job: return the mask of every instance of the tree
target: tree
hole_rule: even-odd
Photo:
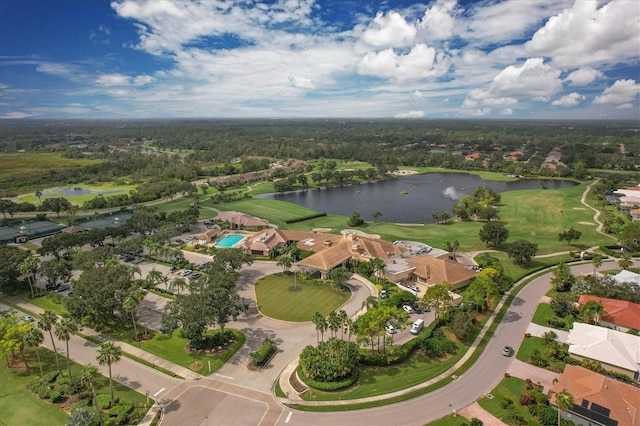
[[[570,268],[564,263],[560,263],[554,270],[550,282],[554,287],[556,291],[562,292],[569,291],[575,282],[575,277],[572,273]]]
[[[336,336],[337,338],[337,332],[341,327],[341,320],[339,315],[336,311],[332,311],[329,315],[327,321],[328,328],[331,332],[331,337],[335,338]]]
[[[386,264],[383,259],[378,258],[374,258],[369,260],[369,263],[374,274],[378,282],[379,282],[382,277],[384,277],[384,270],[386,266]]]
[[[455,335],[458,339],[463,340],[468,336],[470,331],[473,329],[474,317],[472,313],[464,310],[458,309],[451,315],[450,324],[451,329]]]
[[[45,310],[40,316],[37,325],[40,329],[49,333],[52,345],[54,351],[55,359],[59,374],[62,375],[62,373],[58,356],[56,345],[53,336],[53,328],[57,323],[57,317],[53,311],[49,310]]]
[[[559,241],[567,241],[567,245],[571,245],[571,241],[575,241],[579,239],[581,237],[582,233],[582,232],[575,229],[571,227],[570,229],[563,231],[558,234],[558,237]]]
[[[595,254],[592,259],[592,263],[594,268],[593,272],[594,276],[596,274],[598,269],[602,266],[603,262],[603,256],[598,254]]]
[[[43,342],[44,338],[42,332],[36,326],[30,325],[26,332],[24,336],[24,343],[28,346],[35,348],[40,372],[40,381],[43,382],[43,373],[42,364],[40,359],[39,350],[40,346]]]
[[[479,232],[479,236],[481,241],[485,243],[488,247],[493,248],[498,248],[507,240],[509,236],[509,232],[504,223],[495,221],[497,222],[488,222],[483,225]]]
[[[348,222],[348,226],[352,227],[356,227],[361,226],[364,222],[364,221],[361,217],[359,212],[357,211],[353,211]]]
[[[568,316],[572,314],[574,310],[572,301],[569,295],[562,293],[559,294],[551,300],[550,305],[551,310],[558,316],[563,318]]]
[[[34,286],[35,282],[35,275],[38,269],[39,265],[39,259],[34,256],[30,255],[24,259],[20,266],[20,274],[28,274],[28,281],[31,293],[31,297],[34,298],[35,296]]]
[[[39,191],[36,191],[34,195],[38,198],[41,205],[42,205],[42,199],[41,199],[43,194],[42,193],[42,192],[38,190]]]
[[[488,267],[483,269],[479,275],[472,281],[467,290],[466,294],[479,310],[486,308],[488,302],[494,300],[499,296],[500,292],[497,280],[500,280],[500,272],[493,268]]]
[[[428,306],[433,308],[435,312],[436,324],[439,324],[440,313],[445,309],[452,304],[453,298],[450,292],[451,284],[445,281],[445,282],[431,286],[426,291],[420,303],[424,306]]]
[[[595,324],[599,323],[601,317],[604,312],[604,304],[595,300],[588,300],[584,305],[580,307],[579,314],[586,324]]]
[[[518,240],[506,245],[506,250],[508,257],[513,259],[516,264],[521,265],[525,265],[529,264],[534,256],[536,255],[538,246],[534,243],[529,242],[525,240]]]
[[[633,261],[628,253],[624,253],[623,257],[617,262],[620,267],[625,270],[629,268],[633,265]]]
[[[335,268],[331,270],[330,274],[330,278],[333,280],[336,285],[341,286],[346,282],[349,276],[349,274],[347,270],[344,266],[336,268]]]
[[[320,312],[316,312],[313,314],[312,321],[315,326],[317,334],[317,342],[319,343],[320,341],[318,335],[319,332],[322,336],[322,341],[324,341],[323,335],[325,330],[326,331],[328,327],[328,323],[325,317]]]
[[[456,252],[460,245],[460,242],[457,240],[452,241],[454,242],[449,241],[445,241],[445,250],[452,252],[452,257],[455,261],[456,257]]]
[[[640,251],[640,222],[635,221],[626,224],[621,228],[619,234],[618,232],[618,237],[621,243],[627,248],[632,251]]]
[[[20,269],[23,262],[29,255],[26,251],[13,247],[2,244],[0,247],[0,288],[9,286],[15,284],[17,278],[20,274]]]
[[[96,367],[90,364],[84,364],[80,374],[80,382],[83,386],[87,386],[91,389],[93,396],[93,401],[96,412],[98,414],[100,423],[102,422],[102,418],[101,411],[97,396],[96,387],[96,382],[98,378],[99,373]]]
[[[287,272],[291,268],[293,264],[293,260],[291,256],[284,255],[286,256],[280,256],[277,261],[277,266],[279,266],[283,268],[283,273]]]
[[[111,342],[104,342],[100,346],[98,351],[97,360],[100,366],[108,365],[109,379],[110,392],[111,402],[111,406],[114,406],[115,399],[114,396],[112,374],[112,364],[117,363],[120,359],[122,355],[122,351],[120,347],[116,346]]]
[[[66,344],[66,352],[68,375],[71,379],[70,363],[69,342],[72,334],[80,330],[81,328],[78,322],[73,319],[72,317],[64,316],[56,326],[55,329],[55,333],[56,337],[60,340],[64,340]]]
[[[574,397],[565,389],[555,395],[556,403],[558,410],[558,426],[561,426],[561,414],[567,411],[572,408],[573,408],[574,404]]]
[[[384,214],[380,213],[382,212],[376,211],[372,214],[373,220],[374,218],[374,223],[377,223],[377,220]]]
[[[432,219],[439,224],[445,224],[451,217],[449,213],[445,211],[439,211],[433,214],[432,215]]]
[[[56,197],[52,198],[48,198],[43,201],[41,205],[44,211],[51,211],[55,212],[58,217],[61,211],[67,211],[71,207],[71,203],[67,199],[63,197]]]

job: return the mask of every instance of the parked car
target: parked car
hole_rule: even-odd
[[[414,335],[418,335],[424,328],[424,320],[422,319],[417,319],[412,325],[410,329],[410,333]]]
[[[143,262],[144,262],[144,258],[137,258],[131,262],[135,264],[139,264]]]
[[[416,292],[419,292],[419,289],[417,285],[413,284],[412,284],[408,286],[408,288]]]
[[[514,352],[513,348],[509,346],[505,346],[502,351],[502,355],[508,357],[512,356],[513,352]]]
[[[414,314],[415,312],[413,308],[409,305],[406,304],[402,306],[402,309],[409,314]]]
[[[413,303],[411,306],[415,312],[415,313],[420,314],[424,313],[423,312],[423,309],[421,308],[419,303]]]
[[[45,286],[46,289],[48,290],[52,290],[56,289],[59,285],[58,283],[47,283]]]
[[[65,284],[66,285],[61,285],[55,290],[57,293],[61,293],[70,289],[70,286]]]
[[[175,242],[181,244],[185,242],[183,240],[178,238],[179,239],[175,239]]]
[[[34,318],[30,315],[25,315],[21,317],[22,319],[23,320],[29,322],[33,322],[34,320]]]
[[[182,276],[185,277],[191,274],[192,272],[191,270],[185,269],[180,272],[181,277]]]
[[[209,262],[204,262],[206,263],[203,263],[197,266],[197,269],[201,271],[205,269],[209,264]]]
[[[388,294],[387,290],[381,290],[379,295],[381,296],[379,297],[383,299],[388,298]]]
[[[386,332],[389,334],[395,334],[397,331],[393,325],[391,324],[387,324],[386,328]]]

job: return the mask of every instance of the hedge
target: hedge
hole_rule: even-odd
[[[390,353],[379,355],[373,355],[368,351],[362,350],[360,353],[360,363],[369,366],[387,366],[404,362],[423,341],[430,338],[435,328],[435,323],[432,323],[427,327],[416,337],[410,340],[401,346],[395,349]]]
[[[257,366],[262,366],[276,350],[276,346],[274,342],[270,340],[265,339],[262,345],[254,352],[249,352],[249,357],[252,363]]]
[[[290,224],[304,221],[314,219],[321,217],[325,217],[327,215],[326,212],[322,212],[324,213],[319,213],[301,217],[285,220],[285,224]]]
[[[354,369],[351,375],[339,381],[331,382],[322,382],[313,380],[305,376],[302,370],[302,366],[298,366],[296,371],[300,380],[309,386],[322,391],[336,391],[347,387],[352,385],[357,380],[359,373],[357,368]]]

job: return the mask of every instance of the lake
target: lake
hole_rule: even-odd
[[[303,190],[278,194],[261,194],[258,198],[274,199],[294,203],[316,211],[347,216],[351,216],[353,211],[358,211],[363,220],[372,221],[372,214],[378,211],[382,214],[380,221],[399,223],[433,223],[432,214],[438,211],[445,211],[452,215],[452,208],[463,195],[472,195],[477,186],[488,187],[498,193],[515,190],[540,189],[542,184],[549,189],[565,188],[577,185],[576,182],[565,180],[531,180],[525,179],[509,182],[487,181],[475,175],[464,173],[429,173],[399,177],[375,182],[344,186]]]

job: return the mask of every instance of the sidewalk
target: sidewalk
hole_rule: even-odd
[[[159,367],[172,373],[176,377],[180,377],[191,380],[200,380],[202,376],[188,369],[166,360],[134,346],[115,339],[87,327],[82,327],[81,334],[98,340],[102,342],[111,341],[117,346],[121,348],[123,352],[150,363],[154,368]],[[40,316],[45,310],[29,303],[19,298],[0,293],[0,300],[4,300],[14,305],[19,309]]]

